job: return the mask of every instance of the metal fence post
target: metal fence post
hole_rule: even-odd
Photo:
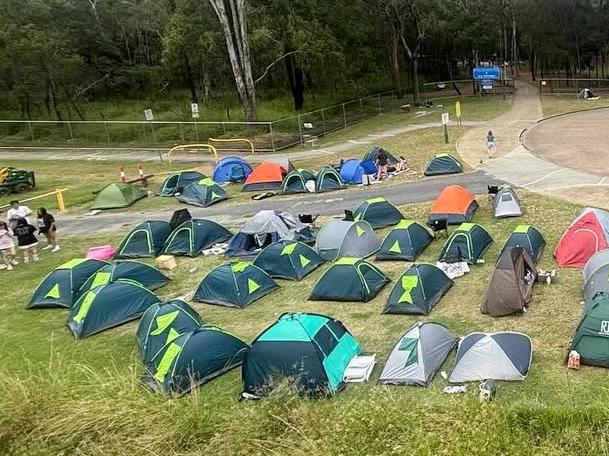
[[[194,120],[195,137],[196,141],[199,142],[198,125],[199,124],[195,121]]]
[[[302,130],[301,117],[300,115],[297,115],[297,119],[299,131],[300,141],[301,145],[304,145],[303,134]]]
[[[342,105],[343,115],[344,125],[345,129],[347,127],[347,123],[345,107],[345,103],[343,103]]]
[[[379,93],[377,96],[377,100],[378,104],[379,114],[383,114],[382,113],[381,98]]]
[[[326,133],[326,129],[325,116],[324,111],[326,110],[323,108],[321,109],[322,123],[323,133]]]
[[[69,121],[68,120],[67,124],[70,136],[70,142],[72,146],[73,148],[74,146],[74,141],[73,132],[71,126],[71,122]]]
[[[31,123],[31,121],[27,121],[30,133],[32,140],[32,142],[35,142],[35,139],[32,126]]]
[[[179,124],[181,139],[183,143],[185,142],[184,131],[183,127],[183,123],[181,121]]]
[[[110,139],[108,129],[107,122],[104,120],[103,126],[104,124],[104,130],[106,138],[107,144],[110,144]]]
[[[360,113],[362,118],[366,117],[364,116],[363,105],[363,99],[361,98],[359,99],[360,107]]]
[[[273,122],[269,122],[269,128],[271,144],[271,148],[273,153],[275,153],[276,152],[275,145],[274,137]]]

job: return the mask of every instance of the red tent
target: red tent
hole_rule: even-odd
[[[585,208],[582,211],[562,236],[554,252],[554,256],[559,266],[566,267],[582,268],[592,255],[599,251],[608,247],[609,227],[609,213],[599,209]]]
[[[245,182],[242,190],[245,191],[272,190],[280,189],[282,185],[283,179],[287,171],[283,167],[276,163],[264,162],[256,167],[248,177]]]

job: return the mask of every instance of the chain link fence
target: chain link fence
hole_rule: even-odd
[[[548,79],[542,79],[538,81],[539,89],[541,95],[576,95],[580,93],[580,91],[586,88],[591,90],[593,92],[609,92],[609,79],[596,79],[574,78],[550,78]]]

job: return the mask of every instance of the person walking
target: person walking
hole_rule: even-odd
[[[51,252],[56,252],[61,249],[57,243],[56,230],[56,225],[54,217],[48,213],[46,209],[41,207],[37,211],[37,216],[38,232],[44,235],[47,241],[47,246],[42,248],[42,250],[46,250],[51,249]]]
[[[377,157],[376,164],[378,169],[377,176],[377,181],[381,181],[383,175],[388,178],[388,171],[387,167],[389,162],[389,158],[387,154],[383,148],[379,148],[379,153]]]
[[[17,224],[13,231],[18,240],[18,247],[23,253],[23,259],[24,263],[28,263],[30,254],[34,262],[38,262],[39,260],[37,249],[38,241],[35,235],[37,229],[28,223],[24,218],[17,219]]]
[[[492,131],[489,130],[487,135],[486,138],[486,142],[488,154],[488,158],[493,158],[493,154],[496,147],[495,138]]]
[[[10,202],[10,208],[7,212],[7,219],[9,227],[14,230],[17,225],[17,221],[20,219],[25,219],[29,225],[30,221],[29,216],[32,215],[32,211],[27,206],[18,204],[20,201],[14,200]]]
[[[4,221],[0,221],[0,254],[4,262],[4,265],[0,265],[0,269],[12,270],[14,266],[18,264],[15,260],[15,247],[13,237],[14,233],[12,231]]]

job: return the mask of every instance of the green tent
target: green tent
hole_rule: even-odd
[[[211,179],[211,178],[207,177],[187,186],[176,198],[181,202],[192,205],[202,207],[207,207],[225,200],[229,198],[229,197],[225,190],[217,184]]]
[[[153,292],[137,284],[130,282],[117,281],[100,286],[88,291],[80,297],[71,310],[67,323],[75,338],[80,339],[139,318],[147,308],[160,301]]]
[[[582,364],[609,368],[609,294],[604,293],[600,293],[586,303],[582,315],[573,335],[570,350],[574,350],[578,352],[580,356],[580,361]]]
[[[120,183],[112,183],[99,192],[91,208],[92,210],[122,208],[130,206],[137,201],[147,196],[147,191],[143,187],[134,184]]]
[[[191,331],[184,333],[165,345],[146,366],[147,373],[142,380],[145,385],[156,391],[180,395],[186,394],[195,388],[241,365],[244,355],[249,348],[247,344],[238,338],[214,326],[202,326]]]
[[[93,274],[82,286],[79,291],[78,296],[79,297],[86,292],[96,287],[120,280],[124,282],[131,282],[145,287],[150,290],[154,290],[163,287],[171,280],[160,271],[154,267],[138,261],[117,261],[106,265]]]
[[[459,160],[447,153],[443,153],[439,154],[436,154],[429,163],[424,172],[424,176],[434,176],[447,174],[462,173],[463,171],[463,167]]]
[[[303,243],[296,241],[283,240],[271,244],[263,249],[254,260],[253,264],[263,270],[273,278],[278,278],[298,281],[320,266],[324,261],[315,250]]]
[[[353,213],[355,221],[367,221],[375,229],[379,229],[398,224],[404,217],[398,209],[391,203],[381,197],[377,197],[368,200],[361,204]]]
[[[304,193],[308,193],[309,191],[306,186],[306,181],[315,181],[315,176],[312,172],[305,169],[296,169],[287,174],[283,181],[282,188],[282,192],[287,194]]]
[[[389,232],[384,239],[376,256],[376,260],[414,261],[433,240],[433,236],[424,225],[418,222],[410,220],[403,220]]]
[[[184,222],[173,231],[165,243],[164,253],[180,256],[187,256],[194,257],[200,254],[202,251],[211,247],[218,243],[226,241],[232,237],[232,233],[218,223],[209,220],[201,219],[192,219]]]
[[[168,176],[163,183],[159,191],[159,196],[168,197],[173,196],[177,193],[181,193],[187,186],[191,184],[207,177],[207,176],[197,171],[182,171]]]
[[[155,257],[161,252],[171,231],[171,226],[168,222],[152,220],[154,221],[147,221],[139,225],[126,235],[119,247],[117,251],[116,258],[134,258]]]
[[[148,364],[158,353],[165,345],[171,342],[181,335],[185,333],[196,329],[202,325],[202,320],[195,310],[185,302],[179,299],[175,299],[166,302],[154,304],[145,311],[141,318],[136,335],[141,357],[144,365]]]
[[[440,269],[433,265],[429,264],[415,264],[410,267],[397,281],[391,291],[384,309],[382,313],[387,314],[405,314],[428,315],[435,306],[454,284],[452,280]]]
[[[258,267],[246,262],[230,262],[211,270],[202,280],[196,290],[193,300],[206,303],[238,308],[244,308],[269,293],[276,290],[278,286],[268,274]]]
[[[340,321],[322,315],[306,313],[287,313],[281,315],[277,321],[267,328],[256,338],[247,352],[243,363],[242,374],[244,389],[241,396],[245,398],[258,398],[268,394],[278,385],[290,380],[298,392],[314,396],[322,396],[334,394],[342,389],[345,370],[351,360],[361,352],[360,345]]]
[[[475,264],[483,255],[493,241],[490,235],[481,225],[470,223],[462,223],[451,235],[445,244],[439,257],[439,261],[448,263],[455,262],[464,261],[470,264]]]
[[[35,290],[31,299],[27,307],[29,309],[55,307],[63,307],[70,308],[77,299],[79,290],[88,279],[98,271],[108,265],[108,262],[91,259],[81,259],[74,259],[58,267],[45,277]]]
[[[513,247],[521,247],[527,251],[533,261],[537,264],[540,259],[546,244],[546,242],[541,233],[536,227],[529,225],[518,225],[510,235],[503,247],[501,253],[506,250]],[[502,257],[500,253],[499,258]]]
[[[342,178],[339,173],[334,167],[330,166],[325,166],[320,169],[317,174],[316,179],[315,192],[326,192],[331,191],[340,190],[345,188],[345,184]]]
[[[319,301],[337,301],[360,302],[367,302],[374,298],[378,293],[390,280],[384,273],[375,266],[361,259],[344,257],[340,259],[329,269],[324,273],[315,286],[309,298],[310,300]]]

